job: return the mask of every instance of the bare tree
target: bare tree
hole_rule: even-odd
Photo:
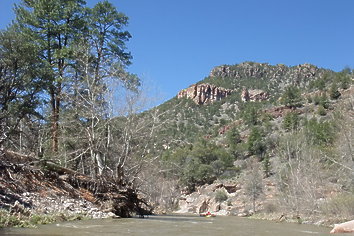
[[[256,202],[263,192],[263,180],[262,173],[260,165],[256,159],[255,157],[254,159],[250,160],[249,163],[249,170],[246,176],[245,191],[246,195],[247,195],[251,198],[253,209],[253,213],[257,212],[256,211]]]
[[[283,137],[276,152],[277,157],[275,165],[277,169],[276,171],[276,175],[278,182],[278,187],[280,194],[280,200],[288,209],[298,214],[302,212],[312,213],[319,209],[318,199],[323,196],[323,190],[322,186],[324,182],[328,177],[324,169],[325,157],[321,156],[316,148],[309,145],[308,144],[302,132],[294,132]]]

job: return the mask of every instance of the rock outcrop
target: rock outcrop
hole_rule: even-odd
[[[189,194],[183,195],[179,200],[179,210],[175,213],[182,213],[180,214],[191,213],[198,214],[209,211],[217,215],[229,215],[246,216],[252,213],[249,197],[245,193],[245,187],[240,183],[226,182],[228,183],[215,183],[198,187],[196,192]],[[264,199],[257,202],[257,208],[261,210],[266,202],[272,200],[274,196],[275,189],[274,185],[268,183],[269,181],[264,183],[267,187],[265,194]],[[223,192],[227,199],[221,201],[217,199],[217,195]]]
[[[269,99],[269,95],[268,93],[264,91],[259,89],[249,90],[246,88],[245,87],[242,91],[241,96],[241,100],[245,102],[249,102],[249,101],[253,102],[260,101],[265,101]]]
[[[179,92],[177,97],[180,98],[188,98],[193,100],[196,104],[201,105],[206,104],[210,104],[216,101],[218,101],[228,96],[232,93],[232,89],[227,89],[209,84],[194,84],[188,88],[184,89]]]

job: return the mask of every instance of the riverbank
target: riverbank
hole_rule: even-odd
[[[59,196],[52,195],[47,197],[37,193],[26,192],[16,196],[17,200],[6,209],[4,207],[0,212],[0,227],[35,227],[39,224],[47,224],[57,222],[90,219],[119,218],[119,216],[110,211],[103,211],[100,207],[93,203],[82,198],[74,198],[63,195]]]
[[[353,197],[341,194],[333,188],[333,191],[329,191],[332,195],[323,196],[315,201],[318,206],[318,211],[312,211],[296,212],[281,202],[280,195],[275,182],[272,178],[263,179],[263,190],[262,194],[255,202],[254,207],[251,197],[247,194],[243,178],[231,180],[219,180],[213,183],[197,187],[195,192],[182,194],[178,202],[179,208],[173,213],[184,214],[198,214],[209,211],[216,215],[225,216],[236,216],[253,219],[258,219],[279,222],[284,222],[315,225],[320,226],[331,227],[335,224],[351,220],[353,219],[351,208],[353,201]]]
[[[61,221],[83,219],[96,219],[107,218],[128,217],[134,214],[150,214],[152,210],[139,194],[133,189],[117,185],[113,179],[103,176],[92,178],[62,167],[48,160],[38,160],[37,158],[9,151],[0,150],[0,207],[1,213],[0,227],[24,226],[25,227],[32,226],[43,223],[52,223],[57,221]]]

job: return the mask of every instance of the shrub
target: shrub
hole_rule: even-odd
[[[265,213],[269,214],[277,212],[279,209],[278,210],[278,205],[276,203],[272,202],[266,202],[264,205],[264,209]]]
[[[248,103],[242,111],[241,116],[244,122],[249,126],[253,126],[258,124],[259,122],[259,112],[257,106],[253,103]]]
[[[307,96],[307,101],[308,103],[312,103],[313,102],[313,98],[311,96]]]
[[[338,90],[338,88],[336,84],[334,82],[331,87],[329,92],[330,94],[330,98],[333,100],[338,99],[341,95],[341,94]]]
[[[318,108],[317,113],[321,116],[325,116],[327,113],[325,109],[321,104]]]
[[[220,203],[225,201],[229,198],[228,197],[227,193],[223,190],[218,190],[217,192],[216,190],[215,200]]]
[[[299,115],[297,113],[293,112],[288,112],[285,116],[283,120],[283,121],[282,125],[285,130],[288,131],[294,130],[298,129],[299,125],[299,120],[300,122]]]
[[[259,128],[255,127],[253,128],[252,129],[250,135],[247,142],[248,150],[251,154],[260,155],[261,155],[266,151],[266,147],[263,141],[263,136],[262,138],[263,133],[262,132]]]
[[[302,106],[302,98],[300,89],[294,86],[290,86],[286,88],[281,100],[282,104],[286,106],[291,108],[300,107]]]
[[[335,216],[352,217],[354,214],[354,196],[353,194],[345,193],[346,194],[342,194],[338,195],[330,200],[329,202],[325,203],[322,207],[325,213]]]
[[[335,137],[335,128],[333,123],[326,121],[322,121],[318,122],[316,119],[312,119],[306,122],[306,134],[308,139],[311,144],[323,146],[330,144],[333,144]]]

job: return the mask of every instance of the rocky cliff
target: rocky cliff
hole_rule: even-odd
[[[303,64],[291,67],[280,64],[276,65],[271,65],[264,63],[245,62],[237,65],[224,65],[218,66],[212,69],[208,77],[200,83],[192,85],[188,88],[181,90],[178,94],[178,98],[187,98],[192,99],[197,105],[209,104],[222,99],[234,93],[239,93],[242,101],[262,101],[267,100],[271,97],[277,97],[282,92],[284,88],[290,85],[295,85],[302,88],[308,88],[310,82],[323,77],[327,73],[333,73],[333,71],[322,69],[310,64]]]
[[[303,64],[291,67],[280,64],[274,66],[267,63],[244,62],[240,64],[231,66],[227,65],[218,66],[212,69],[209,75],[211,77],[218,77],[225,78],[223,77],[239,78],[263,78],[274,79],[287,78],[287,80],[296,82],[298,85],[305,84],[312,78],[320,77],[327,71],[310,64]]]
[[[203,84],[205,83],[201,84],[195,84],[191,86],[188,88],[184,89],[179,92],[177,97],[180,98],[188,98],[193,100],[196,104],[200,105],[214,103],[212,102],[218,101],[226,97],[232,93],[232,89],[227,89],[209,84]]]

